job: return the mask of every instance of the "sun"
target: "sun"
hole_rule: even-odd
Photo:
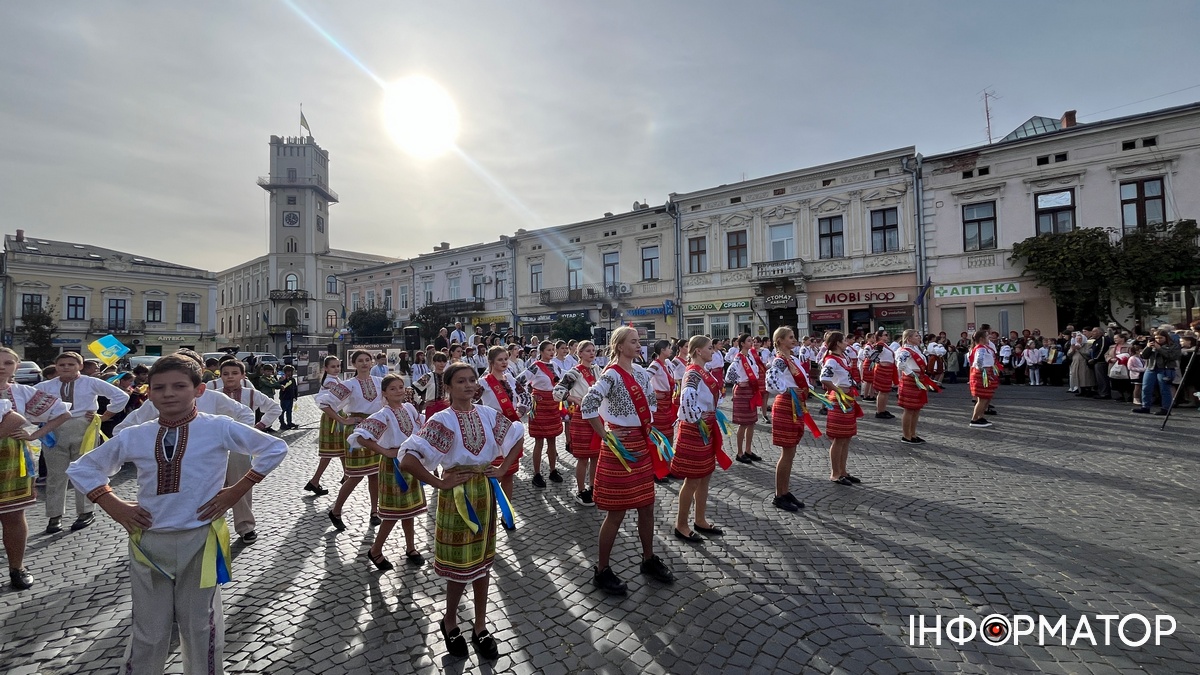
[[[443,87],[430,78],[418,75],[402,78],[385,87],[382,109],[383,123],[391,139],[407,154],[420,159],[433,159],[453,149],[459,130],[459,113],[453,100]]]

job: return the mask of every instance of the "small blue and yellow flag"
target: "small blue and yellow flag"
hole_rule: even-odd
[[[109,334],[89,344],[88,349],[92,353],[101,361],[106,365],[110,366],[114,364],[130,350],[113,335]]]

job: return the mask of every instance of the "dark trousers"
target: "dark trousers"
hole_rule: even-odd
[[[295,400],[290,398],[285,399],[281,398],[280,403],[282,409],[281,418],[280,416],[281,422],[290,426],[293,424],[292,416]]]
[[[1096,395],[1102,398],[1109,398],[1111,394],[1111,387],[1108,375],[1108,363],[1103,359],[1098,359],[1093,365],[1093,370],[1096,382]]]

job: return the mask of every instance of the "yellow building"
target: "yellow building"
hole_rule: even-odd
[[[83,351],[89,342],[110,333],[129,346],[138,345],[138,353],[153,355],[170,353],[183,346],[202,351],[215,350],[215,333],[217,281],[214,273],[91,245],[27,237],[22,229],[14,235],[5,235],[5,266],[3,315],[4,341],[22,354],[25,346],[22,316],[34,308],[51,309],[58,329],[53,343],[62,350]]]

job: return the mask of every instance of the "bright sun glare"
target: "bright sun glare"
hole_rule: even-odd
[[[423,76],[408,76],[385,87],[382,111],[384,125],[392,140],[406,153],[419,159],[430,159],[442,155],[453,148],[459,131],[459,115],[456,105],[444,88],[430,78]]]

